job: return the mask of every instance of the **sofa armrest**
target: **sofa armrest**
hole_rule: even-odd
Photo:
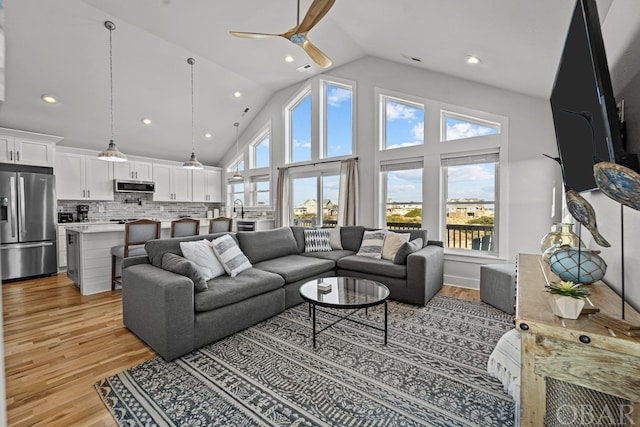
[[[155,267],[150,264],[140,263],[123,268],[122,302],[123,306],[123,319],[125,326],[133,332],[164,358],[169,361],[193,349],[194,337],[194,284],[189,278]]]
[[[442,288],[444,271],[444,249],[440,246],[436,244],[430,244],[411,254],[407,258],[407,287],[411,302],[417,305],[423,306]]]
[[[150,260],[149,259],[146,255],[139,255],[141,256],[136,256],[124,258],[122,261],[122,269],[126,268],[130,266],[141,264],[150,264]]]
[[[427,245],[432,246],[430,245],[438,246],[442,248],[444,248],[444,243],[443,241],[429,240],[427,241]]]

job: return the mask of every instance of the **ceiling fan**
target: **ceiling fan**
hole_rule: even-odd
[[[334,4],[336,0],[314,0],[308,10],[301,23],[300,20],[300,0],[298,0],[298,16],[297,25],[284,33],[280,34],[270,34],[230,31],[230,34],[240,37],[261,39],[262,38],[283,37],[295,44],[301,46],[310,57],[315,62],[321,67],[326,68],[331,66],[332,62],[325,54],[307,39],[307,34],[326,14]]]

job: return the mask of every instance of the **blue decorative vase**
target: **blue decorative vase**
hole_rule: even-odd
[[[585,248],[579,249],[575,247],[566,246],[559,249],[550,256],[550,267],[552,272],[559,276],[562,280],[571,281],[575,283],[590,284],[602,279],[604,277],[607,267],[605,261],[595,252]]]

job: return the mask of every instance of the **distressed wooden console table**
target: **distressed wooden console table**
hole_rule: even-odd
[[[546,282],[542,271],[543,267],[549,280],[558,280],[538,255],[519,254],[517,262],[517,287],[516,326],[522,335],[521,391],[520,401],[522,426],[542,427],[546,409],[546,392],[545,377],[553,378],[622,398],[634,402],[627,420],[631,425],[640,425],[640,337],[631,337],[615,332],[615,337],[608,329],[593,322],[584,314],[575,320],[562,319],[552,314],[551,297],[544,289]],[[598,282],[591,285],[590,301],[603,313],[619,318],[621,310],[621,298],[604,283]],[[627,304],[625,309],[626,320],[640,324],[640,314]]]

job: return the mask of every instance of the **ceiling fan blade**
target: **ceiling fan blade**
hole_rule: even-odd
[[[229,33],[235,36],[239,37],[248,38],[259,39],[263,39],[277,37],[282,36],[279,34],[273,34],[255,33],[247,32],[229,31]]]
[[[322,68],[326,68],[332,65],[332,61],[319,49],[314,45],[307,39],[301,46],[311,58],[315,62]]]
[[[335,0],[314,0],[307,12],[305,16],[300,24],[297,29],[297,33],[305,33],[311,30],[326,14],[331,8],[335,2]]]

